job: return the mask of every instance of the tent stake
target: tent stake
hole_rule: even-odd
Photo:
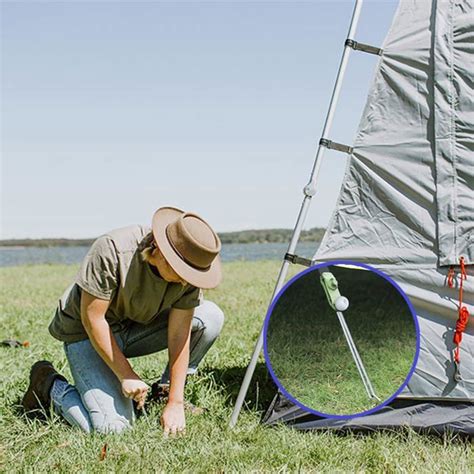
[[[381,402],[380,398],[376,394],[367,373],[360,356],[356,346],[353,340],[350,332],[342,312],[338,311],[336,313],[353,358],[362,381],[369,398]]]
[[[322,267],[318,269],[320,274],[320,281],[323,288],[330,307],[335,311],[337,316],[350,351],[362,381],[369,398],[380,401],[374,390],[368,375],[345,319],[343,313],[349,306],[349,301],[345,297],[341,295],[338,287],[338,283],[334,275],[329,270],[327,267]]]
[[[319,144],[308,183],[303,189],[304,197],[288,248],[287,253],[294,254],[309,207],[311,199],[314,195],[316,191],[316,183],[320,168],[325,148],[323,145]],[[263,327],[262,327],[238,394],[229,425],[233,428],[236,424],[241,410],[263,346]],[[349,57],[352,48],[345,43],[339,68],[322,134],[322,139],[326,139],[331,127]],[[348,34],[349,39],[353,39],[357,26],[362,6],[363,0],[356,0],[355,3]],[[270,303],[275,297],[279,291],[283,286],[287,273],[289,265],[288,261],[284,260],[282,264],[276,284]]]

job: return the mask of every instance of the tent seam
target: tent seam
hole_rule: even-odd
[[[454,259],[456,259],[458,255],[457,234],[458,209],[457,204],[457,177],[456,164],[455,141],[456,137],[455,120],[455,99],[454,76],[454,33],[453,20],[454,0],[451,0],[449,14],[449,33],[450,71],[449,79],[450,93],[450,107],[451,111],[450,124],[450,151],[452,167],[453,191],[453,214],[454,220],[453,227]]]

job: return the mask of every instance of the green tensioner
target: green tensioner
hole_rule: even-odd
[[[349,300],[341,295],[338,287],[338,283],[336,279],[333,274],[328,271],[323,271],[320,277],[322,286],[324,290],[330,306],[336,311],[344,311],[348,308],[349,304]]]
[[[334,275],[325,268],[319,268],[320,280],[329,304],[330,306],[336,313],[353,358],[364,386],[369,398],[378,401],[380,401],[374,390],[351,334],[344,317],[343,313],[349,306],[349,302],[347,298],[341,295],[337,281]]]

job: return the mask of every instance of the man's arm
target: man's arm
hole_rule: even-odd
[[[184,309],[171,308],[168,321],[168,345],[170,372],[170,387],[168,403],[163,412],[161,420],[165,436],[170,433],[174,435],[179,432],[183,432],[185,428],[184,403],[184,389],[189,362],[189,349],[191,325],[194,309]]]
[[[118,345],[115,338],[105,317],[110,301],[99,299],[82,290],[81,303],[81,320],[85,329],[94,348],[100,356],[115,374],[121,383],[123,393],[126,397],[134,399],[138,403],[138,407],[142,408],[149,388],[133,370],[130,364]]]

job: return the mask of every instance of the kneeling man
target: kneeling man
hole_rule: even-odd
[[[201,299],[201,289],[215,288],[221,281],[220,240],[209,224],[196,214],[169,207],[162,207],[155,212],[151,228],[136,225],[114,230],[98,238],[93,244],[83,262],[75,281],[62,296],[49,329],[51,334],[64,343],[64,347],[74,381],[73,386],[46,361],[36,362],[31,369],[29,386],[22,402],[24,409],[31,414],[53,405],[54,410],[72,425],[85,431],[118,432],[130,427],[134,420],[133,400],[139,408],[143,407],[149,387],[131,367],[128,358],[147,355],[168,348],[169,360],[160,381],[169,391],[167,404],[162,413],[161,422],[165,434],[183,432],[185,428],[184,387],[187,374],[193,373],[219,334],[223,324],[223,313],[215,303]]]

